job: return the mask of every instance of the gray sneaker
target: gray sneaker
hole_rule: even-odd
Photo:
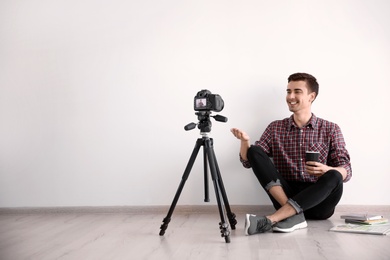
[[[252,235],[258,233],[263,233],[268,231],[272,229],[272,223],[269,219],[264,216],[262,217],[258,217],[255,215],[250,214],[246,214],[245,227],[245,234],[248,235]]]
[[[306,221],[303,213],[299,213],[301,214],[297,214],[286,219],[275,224],[274,228],[273,226],[273,231],[278,232],[292,232],[298,229],[302,229],[307,227],[307,223]]]

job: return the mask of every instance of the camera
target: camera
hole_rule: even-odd
[[[216,94],[212,94],[209,90],[202,90],[197,93],[194,99],[194,110],[198,112],[194,113],[197,115],[199,120],[198,124],[192,123],[187,124],[184,128],[186,131],[194,129],[197,125],[201,132],[201,133],[206,134],[211,131],[212,124],[209,117],[213,117],[216,121],[223,122],[227,122],[227,118],[221,115],[211,116],[212,111],[219,112],[223,110],[224,106],[224,102],[220,96]]]
[[[224,102],[221,97],[217,94],[212,94],[210,91],[206,90],[202,90],[197,93],[197,94],[194,99],[194,110],[197,111],[212,111],[219,112],[223,110],[224,106]]]

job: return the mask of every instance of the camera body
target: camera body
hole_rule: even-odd
[[[194,110],[197,111],[212,111],[219,112],[223,110],[224,106],[224,102],[221,97],[217,94],[212,94],[210,91],[206,90],[202,90],[197,93],[197,94],[194,99]]]

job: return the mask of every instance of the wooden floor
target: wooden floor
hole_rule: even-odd
[[[231,243],[226,243],[220,235],[218,211],[216,207],[212,210],[198,211],[176,210],[164,236],[159,236],[160,226],[167,212],[160,209],[156,212],[146,211],[112,211],[108,213],[83,211],[76,210],[69,212],[0,211],[0,260],[37,259],[179,259],[270,259],[274,260],[279,259],[390,259],[390,236],[351,234],[328,232],[333,225],[344,223],[339,217],[342,212],[338,211],[331,219],[323,221],[308,221],[308,228],[287,234],[279,233],[271,233],[249,236],[244,235],[244,212],[239,209],[237,213],[232,205],[232,210],[236,213],[238,223],[236,229],[231,232]],[[389,217],[388,207],[383,212],[375,211]],[[270,213],[260,209],[254,213],[261,214]]]

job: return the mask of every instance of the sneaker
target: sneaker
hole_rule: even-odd
[[[264,217],[258,217],[255,215],[250,214],[246,214],[245,227],[245,234],[248,235],[252,235],[258,233],[263,233],[268,231],[272,229],[272,223],[268,218]]]
[[[307,223],[306,221],[303,213],[299,213],[301,214],[297,214],[286,219],[275,224],[274,228],[273,226],[273,231],[280,232],[292,232],[298,229],[302,229],[307,227]]]

